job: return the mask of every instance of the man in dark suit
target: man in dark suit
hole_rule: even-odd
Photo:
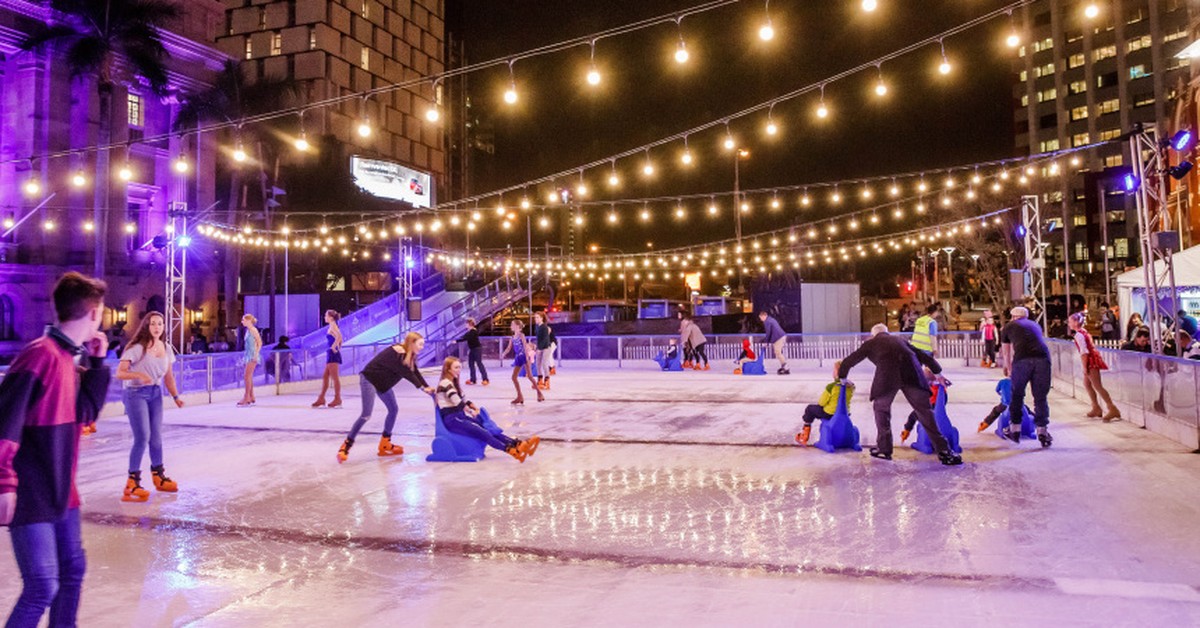
[[[887,460],[892,460],[893,443],[891,423],[891,407],[897,393],[902,392],[912,407],[944,465],[962,465],[961,457],[953,453],[935,421],[930,402],[930,387],[920,367],[921,363],[928,366],[940,382],[944,382],[938,362],[929,354],[915,348],[903,338],[889,334],[886,325],[880,324],[872,327],[872,337],[842,361],[837,377],[845,380],[854,366],[866,358],[877,367],[869,397],[873,404],[878,433],[876,447],[869,449],[872,457]]]

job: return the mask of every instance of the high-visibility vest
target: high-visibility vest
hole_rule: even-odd
[[[929,352],[933,351],[931,328],[935,320],[929,315],[923,315],[916,321],[911,342],[914,347]]]

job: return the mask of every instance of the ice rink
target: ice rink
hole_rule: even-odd
[[[708,372],[662,373],[648,363],[617,369],[574,363],[563,366],[542,404],[525,384],[526,406],[514,410],[508,372],[494,367],[491,386],[467,390],[512,436],[541,435],[538,454],[522,464],[493,449],[480,464],[426,463],[433,426],[432,402],[403,382],[397,389],[401,410],[395,438],[408,452],[400,459],[374,455],[384,411],[380,403],[346,464],[336,464],[335,452],[358,411],[357,384],[347,384],[343,410],[309,409],[316,393],[260,397],[255,408],[239,409],[229,402],[166,412],[166,469],[182,488],[178,494],[154,493],[147,504],[121,503],[131,431],[123,417],[102,420],[99,433],[85,438],[78,470],[89,564],[80,618],[81,626],[904,626],[1200,626],[1200,456],[1125,422],[1107,424],[1083,418],[1087,406],[1059,395],[1052,397],[1053,448],[1043,451],[1035,441],[1014,445],[974,428],[998,399],[993,390],[998,371],[948,366],[951,418],[962,433],[965,465],[951,468],[899,444],[896,462],[873,461],[865,452],[830,454],[792,444],[801,411],[830,379],[828,367],[794,367],[791,376],[738,377],[723,363]],[[0,614],[7,614],[21,586],[8,542],[0,543]],[[871,370],[859,367],[852,416],[868,443],[876,436],[867,395]],[[896,403],[896,432],[908,408]]]

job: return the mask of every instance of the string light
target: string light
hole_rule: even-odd
[[[360,102],[360,122],[357,127],[357,133],[362,138],[368,138],[372,133],[372,128],[367,110],[367,98],[363,97]]]
[[[620,183],[620,179],[617,173],[615,166],[615,159],[611,163],[611,170],[610,175],[608,179],[608,183],[610,187],[617,187]]]
[[[510,72],[510,83],[508,88],[504,93],[503,98],[505,102],[510,105],[516,104],[518,97],[515,82],[515,75],[513,67],[515,60],[510,60],[508,63],[508,68]]]
[[[880,97],[886,96],[888,92],[888,87],[884,80],[880,64],[876,66],[878,75],[877,82],[874,90],[876,95]]]
[[[683,38],[681,25],[682,17],[680,17],[675,20],[676,22],[679,36],[679,40],[677,48],[674,54],[675,61],[679,64],[683,64],[687,62],[690,56]]]
[[[1095,2],[1091,2],[1084,8],[1084,14],[1086,18],[1090,19],[1094,19],[1099,16],[1100,11],[1100,7]]]
[[[29,196],[34,196],[40,193],[41,189],[40,183],[36,179],[32,178],[25,183],[23,190]]]
[[[725,123],[726,132],[726,136],[723,142],[723,147],[727,150],[733,150],[736,146],[736,142],[734,138],[731,133],[728,122],[727,120]]]
[[[684,140],[684,150],[681,156],[681,162],[685,165],[691,165],[693,162],[693,156],[688,145],[687,138],[685,135]]]
[[[829,112],[824,100],[825,87],[826,86],[822,85],[820,99],[816,114],[818,118],[823,119],[828,118]]]
[[[759,38],[763,41],[769,41],[774,38],[775,33],[769,13],[769,0],[767,0],[765,5],[766,11],[766,19],[764,24],[760,28],[758,32]]]
[[[1008,11],[1008,16],[1010,20],[1011,28],[1010,34],[1006,37],[1006,43],[1009,48],[1017,48],[1020,44],[1021,38],[1017,30],[1012,11]]]
[[[778,127],[773,118],[773,110],[774,104],[772,104],[768,112],[768,119],[767,124],[765,130],[768,136],[775,136],[778,132]]]
[[[76,171],[72,176],[71,181],[72,185],[77,188],[81,188],[86,185],[87,181],[85,174],[81,171]]]
[[[942,75],[948,75],[952,71],[952,67],[947,57],[943,40],[939,40],[939,44],[941,47],[942,61],[938,69]]]
[[[601,81],[601,76],[595,65],[594,57],[595,55],[595,47],[596,41],[592,40],[590,43],[591,52],[590,53],[589,69],[586,76],[586,79],[589,84],[593,86],[599,85]]]
[[[177,173],[184,174],[190,170],[190,165],[187,159],[184,155],[180,154],[174,162],[174,168]]]
[[[861,6],[863,11],[868,13],[873,12],[878,8],[877,0],[862,0]]]
[[[655,171],[654,165],[650,158],[649,150],[647,148],[646,155],[646,159],[642,170],[644,175],[648,177],[653,175]]]

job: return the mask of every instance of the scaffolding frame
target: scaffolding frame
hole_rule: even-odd
[[[1021,217],[1024,233],[1025,263],[1025,281],[1027,293],[1035,300],[1036,308],[1031,314],[1042,328],[1046,330],[1046,284],[1045,280],[1046,262],[1045,254],[1048,244],[1043,239],[1039,196],[1033,195],[1023,195],[1021,199]]]
[[[168,219],[166,227],[167,237],[165,273],[165,339],[173,348],[178,355],[184,353],[186,348],[186,305],[185,301],[187,277],[186,246],[181,246],[179,239],[188,232],[188,203],[180,201],[170,202],[167,214]]]
[[[1173,319],[1179,308],[1172,257],[1174,249],[1178,247],[1178,233],[1171,230],[1171,216],[1166,178],[1169,165],[1166,146],[1160,141],[1157,129],[1149,126],[1129,136],[1129,148],[1132,165],[1132,174],[1139,185],[1133,193],[1135,198],[1146,294],[1146,323],[1150,329],[1152,351],[1162,354],[1163,346],[1164,317]],[[1164,289],[1169,289],[1172,305],[1171,312],[1164,314],[1159,295]]]

